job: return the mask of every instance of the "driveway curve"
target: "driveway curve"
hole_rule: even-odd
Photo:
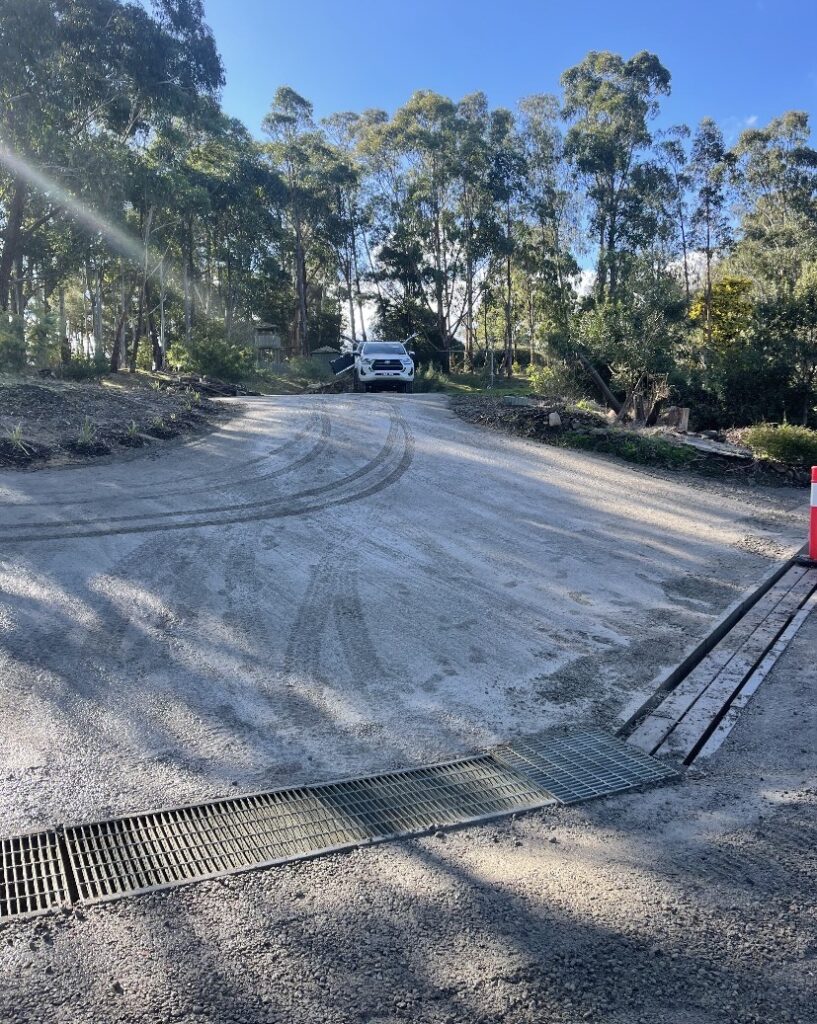
[[[427,762],[549,726],[595,724],[613,727],[648,696],[652,679],[704,635],[718,614],[801,542],[805,519],[800,492],[739,489],[631,468],[595,455],[558,450],[476,428],[455,419],[442,396],[347,395],[250,400],[216,433],[160,455],[116,464],[0,475],[0,825],[2,832],[181,803],[225,794]]]

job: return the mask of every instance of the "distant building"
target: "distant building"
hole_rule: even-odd
[[[256,326],[254,337],[254,346],[256,353],[256,366],[279,366],[283,359],[283,342],[278,328],[272,325],[263,323]]]
[[[328,370],[330,370],[330,364],[332,360],[336,359],[341,355],[340,350],[329,346],[324,346],[312,351],[311,356],[312,360],[319,363]]]

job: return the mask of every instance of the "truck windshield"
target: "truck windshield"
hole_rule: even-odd
[[[401,343],[367,343],[363,346],[362,355],[367,356],[377,356],[381,355],[398,356],[406,356],[406,351],[404,347]]]

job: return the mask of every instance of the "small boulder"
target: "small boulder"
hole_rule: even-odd
[[[548,422],[549,427],[554,428],[561,427],[562,423],[561,417],[559,413],[555,411],[549,413]]]

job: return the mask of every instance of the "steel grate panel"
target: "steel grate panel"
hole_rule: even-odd
[[[66,830],[66,840],[81,899],[93,900],[129,892],[159,888],[179,882],[228,873],[316,851],[357,843],[367,837],[339,820],[331,807],[312,789],[295,789],[144,815],[72,827]]]
[[[541,807],[554,802],[571,803],[671,778],[677,772],[644,752],[596,730],[570,737],[536,736],[514,742],[484,754],[445,763],[335,782],[291,788],[91,823],[1,840],[0,918],[39,912],[67,903],[72,895],[82,902],[93,902],[353,847],[368,842],[421,833],[436,827],[460,825]]]
[[[601,731],[594,730],[566,737],[534,736],[497,748],[492,755],[500,762],[517,771],[552,794],[560,803],[569,804],[601,796],[610,795],[643,785],[664,781],[677,776],[675,769],[637,748]]]
[[[45,831],[22,835],[0,840],[0,919],[38,913],[61,906],[69,902],[68,887],[57,832]]]
[[[66,828],[65,837],[78,892],[82,901],[93,901],[229,873],[360,844],[367,841],[420,832],[439,825],[449,825],[541,806],[552,799],[532,782],[485,756],[418,769],[268,793]]]
[[[454,824],[544,805],[553,799],[536,784],[508,770],[488,755],[453,763],[349,781],[328,788],[328,797],[346,821],[363,829],[372,839],[426,830],[438,825]]]

